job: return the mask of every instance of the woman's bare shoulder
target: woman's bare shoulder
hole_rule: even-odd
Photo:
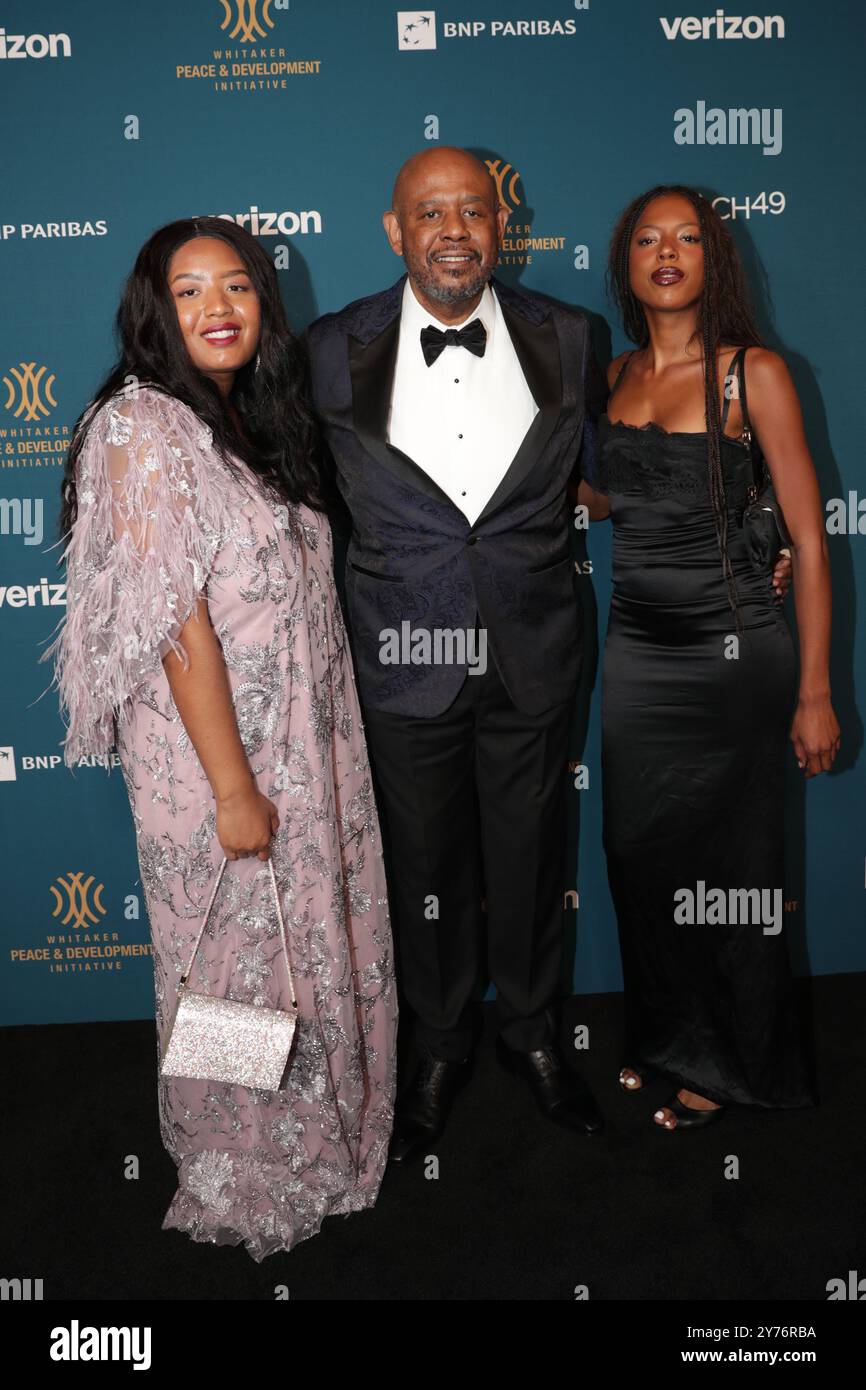
[[[632,349],[627,349],[612,359],[607,368],[607,378],[608,386],[612,388],[620,369],[629,356],[631,355]]]
[[[793,383],[789,369],[784,357],[779,353],[762,345],[749,345],[744,352],[743,365],[751,399],[758,403],[766,395],[777,392],[782,388],[793,389]]]
[[[759,370],[777,371],[782,370],[787,371],[785,360],[782,355],[762,345],[726,343],[719,345],[717,352],[720,365],[729,359],[731,361],[739,352],[743,352],[745,362],[750,369],[754,366]]]

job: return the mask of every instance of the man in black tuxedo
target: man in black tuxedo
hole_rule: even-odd
[[[456,1090],[467,1078],[473,1039],[470,1006],[486,961],[498,994],[499,1059],[528,1082],[544,1115],[579,1132],[597,1133],[603,1121],[590,1091],[559,1050],[553,1013],[561,968],[568,737],[581,660],[580,611],[568,538],[567,488],[592,411],[602,409],[606,385],[593,357],[585,315],[544,296],[510,289],[492,276],[508,215],[485,165],[465,151],[437,146],[411,158],[399,173],[384,229],[409,272],[390,288],[318,320],[308,331],[314,397],[352,522],[346,573],[347,612],[379,804],[383,814],[401,995],[413,1011],[420,1062],[398,1100],[391,1156],[396,1162],[423,1151],[442,1131]]]

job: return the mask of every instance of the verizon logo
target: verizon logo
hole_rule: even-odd
[[[659,16],[659,21],[668,42],[680,38],[687,40],[727,40],[785,38],[784,18],[780,15],[766,16],[746,16],[728,15],[719,7],[712,16],[681,16],[670,19]]]
[[[66,606],[66,583],[50,583],[43,577],[36,584],[0,586],[0,608],[5,607],[18,608],[44,606]]]

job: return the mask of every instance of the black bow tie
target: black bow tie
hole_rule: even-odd
[[[461,329],[449,329],[443,332],[431,326],[424,327],[420,333],[420,341],[426,365],[431,366],[437,359],[446,346],[451,345],[463,347],[478,357],[484,357],[487,334],[484,325],[478,317]]]

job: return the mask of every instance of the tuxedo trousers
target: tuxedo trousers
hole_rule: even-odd
[[[404,716],[365,708],[364,716],[380,814],[384,822],[389,889],[401,998],[415,1016],[415,1039],[439,1057],[457,1061],[470,1053],[473,1041],[472,1004],[489,977],[496,987],[499,1034],[507,1045],[528,1051],[551,1043],[555,1029],[553,1003],[559,992],[564,937],[563,910],[568,746],[574,698],[539,715],[525,714],[514,705],[491,658],[484,673],[469,674],[450,708],[435,717]]]

